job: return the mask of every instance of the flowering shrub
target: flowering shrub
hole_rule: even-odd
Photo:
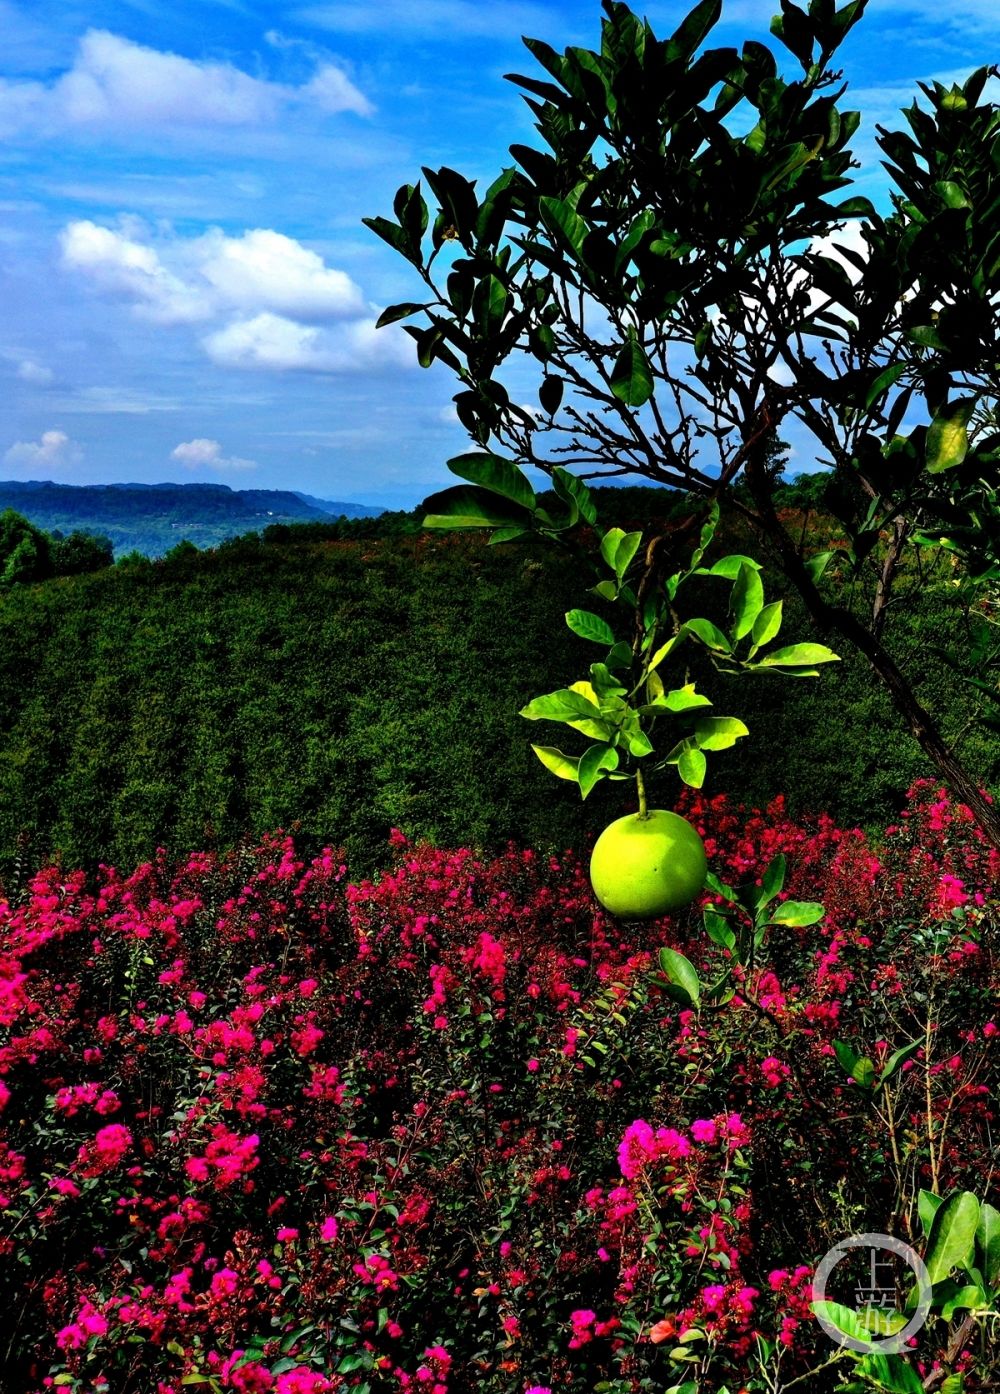
[[[333,851],[305,863],[284,836],[221,858],[199,852],[175,869],[162,857],[127,876],[104,867],[96,883],[52,867],[38,874],[17,904],[0,903],[0,1274],[7,1317],[0,1387],[18,1394],[59,1387],[85,1394],[176,1394],[189,1387],[254,1394],[549,1392],[779,1390],[798,1378],[817,1391],[836,1388],[836,1369],[810,1375],[831,1353],[810,1309],[810,1276],[823,1253],[846,1233],[882,1229],[919,1241],[917,1191],[984,1188],[995,1139],[1000,987],[995,952],[995,862],[968,819],[931,789],[921,789],[879,849],[826,821],[796,826],[778,802],[762,814],[689,793],[680,808],[701,831],[720,879],[751,885],[778,851],[789,860],[784,896],[815,897],[828,907],[822,923],[773,935],[727,1005],[695,1013],[660,990],[656,950],[674,945],[707,972],[726,951],[706,941],[696,912],[639,927],[615,923],[594,904],[581,861],[514,850],[491,859],[394,840],[394,865],[376,881],[352,885]],[[966,1391],[988,1389],[988,1353],[952,1351],[929,1330],[913,1356],[932,1379],[964,1370]]]

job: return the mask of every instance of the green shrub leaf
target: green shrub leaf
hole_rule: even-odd
[[[698,1005],[700,1001],[701,987],[697,972],[689,960],[678,951],[668,947],[664,947],[659,950],[658,960],[660,968],[672,983],[683,990],[693,1004]]]
[[[822,904],[815,902],[800,902],[789,900],[777,906],[771,917],[772,922],[792,927],[805,927],[816,923],[824,917],[825,909]]]
[[[980,1206],[976,1196],[969,1192],[954,1192],[944,1200],[934,1215],[924,1260],[931,1282],[936,1283],[949,1276],[953,1269],[966,1267],[971,1263],[980,1215]]]

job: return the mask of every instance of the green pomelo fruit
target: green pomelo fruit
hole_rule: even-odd
[[[707,872],[707,858],[702,840],[690,823],[670,811],[654,809],[643,819],[636,814],[627,815],[610,824],[599,837],[593,850],[590,865],[591,884],[599,902],[611,913],[624,919],[651,919],[680,908],[691,902],[703,888]]]

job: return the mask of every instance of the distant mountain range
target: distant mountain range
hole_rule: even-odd
[[[258,489],[235,490],[224,484],[193,483],[70,485],[44,481],[0,481],[0,510],[12,508],[46,531],[100,533],[112,540],[117,556],[135,549],[156,558],[186,538],[201,548],[214,546],[229,537],[260,530],[273,523],[307,522],[340,517],[373,517],[384,511],[380,508],[320,498],[294,491]]]

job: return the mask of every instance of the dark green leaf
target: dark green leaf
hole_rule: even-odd
[[[550,415],[554,415],[558,410],[562,401],[564,389],[564,380],[555,374],[544,377],[539,389],[539,402],[545,412]]]
[[[929,1236],[932,1227],[934,1216],[944,1199],[925,1189],[920,1189],[918,1196],[918,1213],[925,1237]]]
[[[706,908],[703,913],[704,922],[706,933],[710,940],[718,946],[731,951],[735,946],[736,938],[726,919],[713,909]]]
[[[592,745],[580,757],[577,776],[581,791],[584,800],[605,772],[616,769],[619,762],[618,752],[613,748],[606,745]]]
[[[682,989],[694,1005],[700,1004],[701,987],[697,972],[691,963],[683,954],[669,947],[664,947],[659,950],[658,961],[661,969],[671,982]]]
[[[423,304],[404,302],[389,307],[384,310],[376,322],[376,327],[381,328],[420,312],[426,308]]]
[[[431,496],[423,503],[427,512],[423,520],[423,527],[443,529],[522,526],[525,520],[524,509],[491,490],[469,486],[454,486]]]
[[[584,241],[589,231],[587,224],[579,215],[571,204],[563,200],[545,196],[541,198],[538,205],[540,214],[545,224],[563,246],[572,251],[578,261],[582,261]]]
[[[630,330],[628,339],[617,358],[611,377],[611,388],[615,396],[627,406],[640,407],[648,401],[653,391],[653,377],[647,358],[633,330]]]
[[[552,472],[552,482],[555,491],[563,501],[575,503],[581,517],[592,526],[597,522],[597,512],[592,493],[585,483],[561,467],[556,466]]]
[[[456,475],[526,509],[533,509],[536,504],[536,496],[528,480],[519,467],[512,462],[488,453],[469,453],[448,460],[448,468]]]
[[[870,408],[873,404],[907,372],[910,366],[907,362],[900,362],[893,365],[881,373],[875,380],[867,392],[865,402],[866,408]]]
[[[758,904],[765,904],[774,898],[783,888],[786,875],[787,863],[784,854],[778,853],[770,861],[762,879],[761,894]]]
[[[920,1047],[921,1041],[913,1041],[893,1052],[888,1058],[879,1075],[879,1085],[885,1085],[892,1078],[906,1060],[912,1058]]]

